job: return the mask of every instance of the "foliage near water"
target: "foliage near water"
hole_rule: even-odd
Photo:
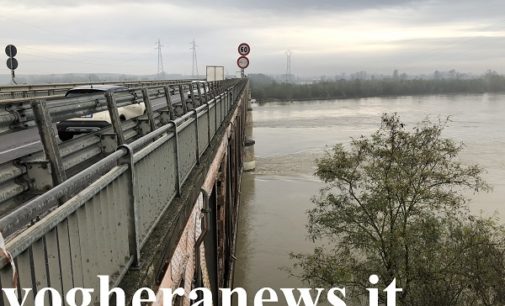
[[[264,75],[250,75],[252,94],[258,101],[271,100],[300,100],[323,99],[354,98],[380,96],[391,96],[435,94],[474,93],[497,92],[505,92],[505,77],[492,72],[488,72],[483,76],[478,78],[468,79],[451,78],[447,79],[411,79],[393,78],[371,79],[358,79],[350,80],[344,79],[328,81],[318,81],[306,84],[301,84],[281,82],[276,81]]]
[[[399,296],[399,305],[419,306],[434,305],[440,306],[461,305],[505,305],[505,229],[494,219],[473,216],[468,213],[467,204],[468,199],[462,195],[464,190],[482,191],[490,188],[481,178],[482,170],[478,165],[463,165],[457,157],[464,145],[442,137],[445,123],[424,122],[410,130],[400,120],[399,116],[385,114],[382,118],[381,126],[373,135],[352,140],[349,149],[338,144],[322,158],[318,160],[316,174],[327,185],[314,200],[315,207],[308,212],[309,218],[308,230],[311,238],[325,243],[310,254],[291,254],[295,261],[293,273],[315,287],[344,287],[357,299],[366,299],[366,288],[376,287],[367,282],[370,274],[377,274],[380,278],[379,288],[384,288],[396,277],[397,287],[404,288]],[[383,292],[380,298],[384,303],[385,297]]]

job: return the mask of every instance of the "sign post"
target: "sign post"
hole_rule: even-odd
[[[16,70],[18,66],[18,62],[15,57],[17,53],[17,48],[13,45],[10,44],[6,46],[5,51],[6,55],[10,58],[7,59],[7,66],[11,71],[11,80],[13,84],[17,84],[15,80],[15,68]]]
[[[247,56],[250,52],[250,48],[249,44],[245,43],[241,43],[238,47],[238,52],[240,56],[237,60],[237,65],[241,70],[241,77],[244,78],[245,76],[244,70],[249,66],[249,60]]]

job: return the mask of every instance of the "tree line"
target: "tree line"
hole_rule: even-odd
[[[285,83],[276,81],[265,75],[258,74],[248,76],[251,82],[252,94],[258,101],[275,100],[301,100],[355,98],[381,96],[390,96],[436,94],[473,93],[498,92],[505,92],[505,77],[494,72],[489,72],[481,77],[477,77],[469,79],[410,79],[394,78],[372,79],[356,79],[352,80],[344,79],[328,81],[319,81],[308,84]]]

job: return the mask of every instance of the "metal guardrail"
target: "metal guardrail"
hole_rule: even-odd
[[[243,98],[246,81],[241,80],[225,88],[224,92],[184,115],[163,125],[129,144],[119,147],[115,152],[24,205],[6,217],[0,219],[0,228],[4,234],[12,233],[32,220],[46,214],[40,220],[17,235],[7,243],[7,248],[11,253],[18,267],[20,288],[33,288],[34,292],[43,287],[51,287],[64,293],[73,287],[98,288],[97,274],[111,275],[111,285],[117,285],[131,265],[135,265],[140,258],[140,249],[165,210],[169,208],[171,200],[175,197],[215,135],[218,129],[232,110],[236,116],[239,108],[243,113],[246,109],[240,102]],[[12,272],[7,260],[0,262],[0,287],[11,287]],[[58,207],[58,202],[70,194],[76,194]],[[100,174],[98,179],[88,180]]]
[[[171,84],[178,84],[182,82],[192,81],[191,80],[163,80],[143,81],[111,82],[86,82],[64,83],[42,84],[32,85],[34,84],[26,85],[21,84],[17,85],[8,85],[0,86],[0,100],[40,97],[44,97],[58,95],[64,95],[66,91],[74,87],[78,86],[94,84],[99,84],[103,85],[108,84],[119,84],[128,87],[153,86],[157,86]]]
[[[144,88],[133,88],[128,95],[120,95],[115,99],[116,107],[147,101],[146,105],[151,105],[153,101],[161,99],[162,103],[155,107],[151,107],[152,115],[146,114],[132,120],[121,122],[121,128],[124,141],[128,143],[158,127],[184,114],[224,90],[227,86],[232,85],[235,81],[226,81],[205,84],[209,90],[204,90],[201,85],[196,89],[200,94],[189,101],[185,98],[184,93],[193,91],[191,83],[179,83],[175,85],[151,86]],[[50,177],[50,164],[43,151],[0,165],[0,216],[14,209],[27,200],[45,191],[55,184],[47,178]],[[62,167],[67,176],[73,175],[76,170],[80,170],[84,165],[114,151],[117,147],[116,134],[112,126],[95,133],[90,134],[59,144],[59,149],[62,160]],[[68,118],[76,117],[85,113],[107,110],[107,100],[102,94],[98,96],[55,100],[47,100],[47,108],[53,122]],[[35,115],[30,104],[24,103],[17,107],[25,107],[26,112],[31,114],[24,117],[35,125]],[[16,133],[12,129],[9,133]]]
[[[32,126],[34,126],[34,114],[31,105],[32,101],[47,101],[49,111],[51,116],[55,121],[59,121],[92,113],[107,110],[107,105],[105,97],[101,94],[97,94],[93,99],[89,96],[70,98],[65,98],[61,96],[32,97],[10,100],[0,100],[0,135]],[[190,92],[189,86],[193,83],[189,81],[171,81],[162,84],[146,83],[140,83],[130,84],[130,90],[128,94],[121,94],[116,97],[116,104],[119,106],[125,106],[130,104],[139,103],[139,97],[142,97],[142,89],[150,89],[153,94],[160,96],[164,95],[163,88],[168,86],[171,92],[179,93],[181,89]],[[212,86],[221,86],[224,81],[219,82],[204,82]],[[70,89],[66,87],[65,92]]]

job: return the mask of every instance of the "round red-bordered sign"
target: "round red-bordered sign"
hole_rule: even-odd
[[[237,60],[237,64],[239,68],[244,69],[246,69],[249,65],[249,59],[245,56],[240,56]]]
[[[240,55],[245,56],[249,54],[250,52],[250,48],[249,44],[245,43],[241,43],[238,47],[238,52]]]

